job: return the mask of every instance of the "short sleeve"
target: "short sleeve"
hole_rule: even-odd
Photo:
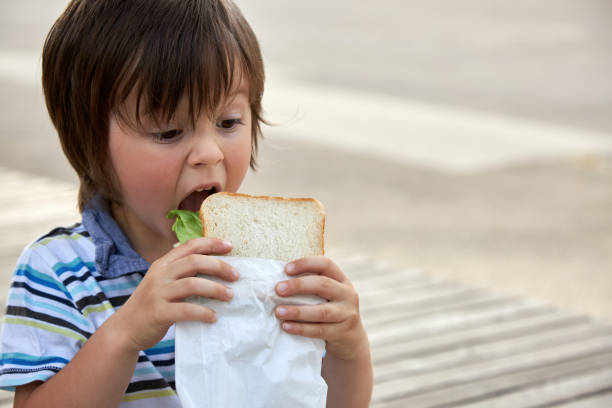
[[[13,390],[17,386],[36,381],[46,381],[62,369],[80,349],[93,332],[91,322],[84,318],[76,306],[65,284],[58,277],[56,270],[63,260],[43,245],[33,244],[22,252],[17,264],[9,291],[2,326],[0,349],[0,389]]]

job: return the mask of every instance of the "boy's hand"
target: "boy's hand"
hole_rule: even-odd
[[[289,305],[281,305],[276,308],[276,316],[283,321],[282,328],[289,333],[309,337],[320,338],[327,341],[326,352],[343,360],[351,360],[360,357],[369,352],[368,338],[360,318],[358,296],[350,281],[338,266],[327,257],[319,256],[301,258],[286,265],[286,273],[291,276],[307,273],[311,274],[280,282],[276,286],[276,292],[281,296],[291,296],[301,294],[317,295],[329,301],[318,305],[293,306]]]
[[[223,254],[231,251],[231,244],[212,238],[196,238],[176,247],[153,263],[136,289],[127,301],[115,315],[128,346],[140,351],[152,347],[162,339],[171,325],[178,321],[187,320],[196,320],[213,323],[217,320],[216,312],[202,305],[185,302],[184,299],[196,295],[229,302],[233,295],[230,289],[219,283],[197,277],[197,273],[218,277],[227,281],[234,281],[238,279],[238,275],[229,264],[203,254]]]

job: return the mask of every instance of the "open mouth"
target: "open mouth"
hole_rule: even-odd
[[[209,187],[211,188],[198,190],[193,192],[184,199],[179,205],[179,210],[186,210],[198,212],[199,211],[203,201],[209,196],[213,194],[217,191],[216,187]]]

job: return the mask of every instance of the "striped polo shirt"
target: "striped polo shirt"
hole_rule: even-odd
[[[17,386],[36,381],[45,381],[61,370],[68,363],[103,322],[125,303],[143,277],[150,265],[133,248],[102,202],[97,198],[84,210],[82,223],[66,228],[56,228],[24,249],[18,261],[7,299],[7,305],[2,327],[0,365],[0,389],[13,390]],[[156,346],[140,352],[136,368],[120,407],[181,407],[175,391],[174,358],[174,325],[166,335]]]

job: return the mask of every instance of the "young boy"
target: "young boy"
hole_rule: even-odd
[[[80,177],[79,204],[83,222],[69,228],[57,228],[27,247],[20,257],[9,294],[6,315],[3,326],[0,387],[16,390],[15,407],[180,407],[174,388],[174,322],[195,319],[215,325],[215,311],[182,300],[194,294],[227,301],[233,296],[225,285],[196,277],[197,273],[233,281],[239,278],[229,266],[207,255],[228,253],[232,245],[213,238],[199,238],[173,249],[176,240],[165,214],[174,208],[197,210],[203,199],[214,191],[237,191],[249,166],[254,167],[260,127],[264,74],[258,41],[236,6],[228,0],[73,0],[51,29],[43,50],[43,84],[47,106],[67,157]],[[326,339],[323,375],[328,384],[328,407],[366,407],[372,390],[372,370],[368,341],[359,316],[357,294],[343,272],[327,257],[307,257],[288,264],[288,275],[309,274],[279,283],[276,289],[279,295],[316,294],[330,301],[319,306],[281,306],[275,311],[285,331],[297,335]]]

